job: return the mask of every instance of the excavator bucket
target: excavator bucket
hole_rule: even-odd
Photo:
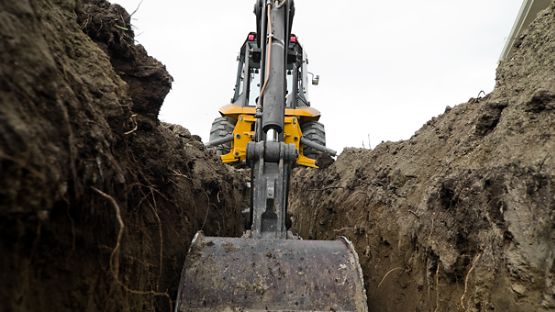
[[[351,243],[344,237],[334,241],[313,241],[292,239],[282,240],[239,238],[205,237],[198,232],[193,241],[183,269],[176,310],[180,312],[193,311],[197,312],[240,311],[367,311],[366,298],[362,274],[357,255]]]

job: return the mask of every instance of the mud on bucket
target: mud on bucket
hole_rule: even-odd
[[[358,257],[351,244],[345,237],[333,241],[285,240],[264,240],[241,238],[205,237],[200,231],[194,238],[182,272],[176,310],[180,312],[191,311],[347,311],[367,312],[366,295]]]

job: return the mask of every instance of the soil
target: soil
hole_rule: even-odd
[[[0,270],[3,279],[0,285],[0,311],[170,311],[177,291],[179,275],[192,235],[201,228],[208,235],[239,236],[242,229],[240,210],[244,208],[245,188],[242,178],[220,163],[215,156],[207,152],[200,140],[182,127],[160,123],[157,116],[164,99],[171,87],[172,78],[161,63],[149,56],[141,45],[136,45],[129,15],[121,7],[102,0],[0,1],[0,255]]]
[[[333,165],[323,170],[297,169],[292,180],[290,207],[296,231],[308,239],[332,239],[341,234],[353,241],[359,254],[365,277],[370,311],[555,311],[555,4],[543,12],[516,44],[517,49],[509,59],[499,65],[495,91],[482,98],[473,98],[467,103],[447,108],[444,114],[433,118],[407,141],[382,143],[373,150],[351,149],[344,151]]]
[[[0,256],[0,311],[172,311],[181,268],[192,237],[199,229],[212,236],[241,236],[242,227],[241,211],[248,206],[246,184],[248,173],[222,165],[213,153],[206,151],[200,139],[181,126],[161,123],[157,115],[173,80],[164,67],[135,42],[128,12],[103,0],[0,1]],[[456,106],[431,119],[407,141],[382,143],[373,150],[348,149],[334,162],[320,158],[321,170],[297,168],[292,178],[290,206],[294,229],[307,239],[333,239],[340,234],[351,239],[357,249],[364,273],[370,311],[555,311],[555,3],[539,17],[516,43],[516,52],[498,67],[496,89],[490,94]]]

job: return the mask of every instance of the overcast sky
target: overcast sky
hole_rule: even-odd
[[[446,106],[454,106],[477,96],[480,90],[490,93],[495,83],[495,70],[503,48],[523,0],[423,0],[375,1],[361,0],[337,1],[321,0],[297,0],[293,30],[308,53],[311,71],[321,76],[320,85],[310,89],[311,105],[322,112],[321,120],[326,126],[328,146],[340,151],[345,147],[367,147],[370,139],[372,147],[383,141],[394,141],[408,138],[428,120],[444,111]],[[149,53],[165,64],[175,80],[160,114],[160,120],[183,125],[207,141],[212,120],[219,116],[218,107],[228,104],[232,96],[236,74],[236,56],[249,31],[255,31],[254,0],[171,1],[167,0],[144,0],[131,21],[135,28],[137,42],[144,45]],[[112,0],[133,13],[141,0]]]

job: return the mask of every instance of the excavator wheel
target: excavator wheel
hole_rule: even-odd
[[[210,133],[210,137],[209,142],[215,141],[215,140],[223,138],[233,133],[235,126],[236,121],[232,118],[228,117],[219,117],[214,120]],[[214,147],[213,148],[218,156],[228,154],[231,150],[231,142],[230,142]]]
[[[304,123],[301,127],[302,135],[311,141],[319,144],[326,147],[326,139],[325,128],[323,124],[319,122],[314,121]],[[309,158],[316,159],[322,152],[308,146],[303,146],[303,155]]]

